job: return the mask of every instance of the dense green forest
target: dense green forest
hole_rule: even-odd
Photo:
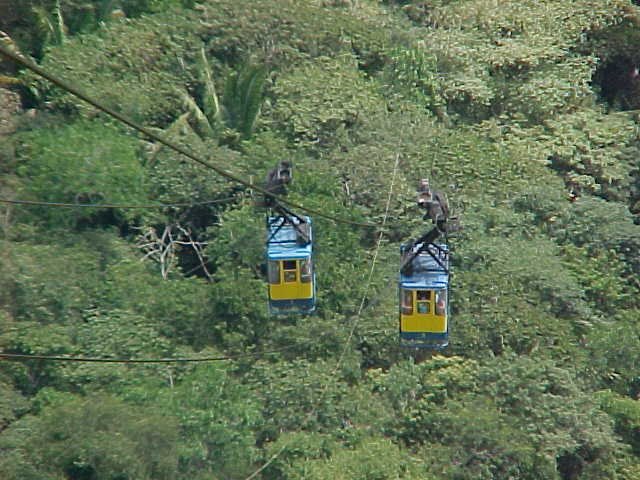
[[[150,139],[7,59],[0,60],[0,347],[1,353],[110,359],[161,359],[231,357],[221,361],[161,363],[101,363],[0,359],[0,478],[5,480],[422,479],[432,480],[547,479],[640,479],[640,73],[640,2],[623,0],[0,0],[0,42],[101,102],[231,174],[257,185],[279,160],[292,161],[295,175],[287,198],[332,217],[379,226],[369,229],[314,216],[318,309],[312,316],[269,316],[264,264],[265,216],[252,191]],[[415,187],[421,177],[445,191],[464,228],[452,238],[451,344],[444,352],[417,352],[399,347],[397,286],[400,244],[430,228],[415,204]],[[123,208],[72,208],[10,203],[6,200],[119,205]]]

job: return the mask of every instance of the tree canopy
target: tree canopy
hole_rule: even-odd
[[[31,0],[0,3],[0,42],[141,125],[244,181],[234,182],[126,126],[28,70],[0,60],[0,354],[102,359],[106,362],[70,362],[33,358],[0,362],[0,478],[69,480],[220,479],[602,479],[633,480],[640,475],[639,339],[640,209],[640,6],[629,0],[383,0],[200,0]],[[430,228],[415,205],[415,185],[423,177],[445,192],[463,228],[451,239],[451,345],[440,353],[402,349],[397,339],[399,246]],[[319,308],[310,316],[270,316],[264,267],[265,215],[258,190],[267,172],[283,159],[294,165],[288,199],[346,223],[313,214]]]

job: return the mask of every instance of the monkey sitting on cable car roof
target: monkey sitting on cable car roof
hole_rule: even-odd
[[[426,210],[424,217],[424,219],[431,219],[433,223],[440,227],[447,220],[449,213],[449,208],[446,196],[443,191],[432,191],[428,179],[421,179],[417,191],[418,197],[417,202],[419,207]]]
[[[266,207],[272,206],[275,204],[276,200],[273,195],[283,196],[287,194],[286,186],[291,182],[292,178],[291,164],[289,161],[283,160],[273,169],[269,171],[266,177],[264,189],[272,195],[266,194],[264,200]]]

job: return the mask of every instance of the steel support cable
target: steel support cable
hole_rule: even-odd
[[[221,199],[200,202],[184,203],[152,204],[140,204],[136,205],[128,204],[95,204],[73,203],[53,202],[35,201],[23,200],[0,198],[0,203],[30,206],[61,207],[68,208],[101,208],[124,209],[142,209],[165,208],[169,208],[190,207],[230,202],[237,199],[239,197],[230,197]]]
[[[92,98],[77,88],[49,73],[31,61],[27,59],[0,43],[0,54],[14,62],[26,68],[91,105],[97,109],[109,115],[151,139],[160,143],[195,162],[212,170],[223,177],[268,196],[275,198],[282,203],[306,212],[335,222],[354,226],[370,228],[380,228],[377,224],[358,222],[334,217],[317,210],[298,204],[283,197],[275,195],[267,190],[244,180],[199,157],[190,151],[174,143],[155,133],[149,129],[138,124],[124,115]]]
[[[400,157],[398,153],[396,156],[385,212],[382,223],[369,274],[360,305],[353,324],[338,360],[330,376],[333,379],[341,365],[352,338],[354,334],[366,301],[370,287],[372,282],[378,255],[381,245],[385,226],[389,212],[393,189]],[[291,443],[286,443],[261,466],[249,476],[244,480],[252,480],[263,471],[284,452]],[[328,391],[329,383],[326,383],[319,396],[321,398],[325,396]],[[315,409],[310,411],[306,417],[307,421],[312,415],[316,413]],[[321,403],[318,400],[317,404]]]
[[[256,357],[273,354],[292,349],[296,344],[282,348],[266,351],[242,353],[220,356],[198,357],[172,358],[146,358],[135,359],[75,356],[55,355],[21,354],[0,352],[0,359],[20,361],[35,360],[88,363],[146,364],[190,363],[202,363],[232,360],[247,357]]]
[[[21,354],[6,352],[0,352],[0,359],[19,361],[37,360],[66,362],[87,363],[135,364],[201,363],[232,360],[248,357],[259,357],[291,350],[304,345],[317,342],[326,334],[322,334],[318,337],[310,338],[288,346],[272,350],[241,353],[220,356],[198,357],[168,358],[117,358],[62,355]],[[9,333],[20,332],[20,329],[14,329]]]

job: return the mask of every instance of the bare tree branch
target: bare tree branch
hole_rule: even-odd
[[[170,272],[177,265],[177,252],[186,247],[192,248],[201,264],[196,268],[201,268],[208,280],[212,281],[212,276],[206,265],[207,261],[204,252],[204,248],[208,242],[199,242],[194,240],[190,231],[179,224],[172,225],[166,225],[161,235],[159,237],[157,230],[151,227],[144,229],[140,228],[141,232],[138,236],[138,242],[137,246],[144,254],[140,261],[150,259],[159,264],[162,277],[166,280]]]

